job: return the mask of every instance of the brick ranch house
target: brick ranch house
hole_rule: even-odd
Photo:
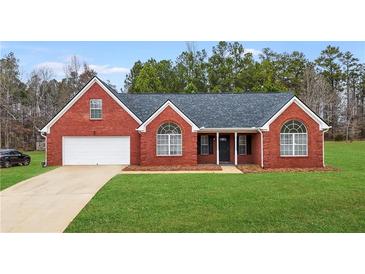
[[[126,94],[117,92],[95,76],[82,90],[78,92],[62,110],[40,131],[46,142],[46,164],[51,165],[92,165],[127,164],[148,166],[175,165],[218,164],[228,163],[236,165],[243,164],[257,164],[264,168],[307,167],[324,167],[324,134],[330,127],[317,115],[295,96],[289,93],[195,94]]]

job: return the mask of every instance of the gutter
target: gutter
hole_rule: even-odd
[[[323,167],[327,166],[325,164],[325,156],[324,149],[325,151],[324,145],[325,141],[324,143],[324,134],[329,131],[330,128],[323,130],[322,139],[322,156],[323,160],[322,158],[323,163]]]
[[[41,166],[46,167],[47,167],[47,133],[45,133],[40,130],[39,129],[40,134],[44,139],[45,137],[45,158],[44,158],[45,160],[43,165]]]
[[[264,168],[263,152],[263,134],[261,129],[259,128],[257,129],[261,136],[261,146],[260,144],[261,152],[261,167]]]

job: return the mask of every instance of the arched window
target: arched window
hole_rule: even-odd
[[[156,149],[157,156],[177,156],[182,155],[182,140],[181,131],[180,127],[173,123],[166,123],[162,125],[161,125],[157,132]]]
[[[280,156],[307,156],[308,151],[307,142],[307,132],[306,128],[302,122],[295,120],[290,120],[283,125],[281,129],[280,138]]]

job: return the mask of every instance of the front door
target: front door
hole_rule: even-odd
[[[229,139],[229,135],[223,135],[219,137],[219,161],[222,162],[229,162],[230,160],[230,148],[229,143],[230,145]]]

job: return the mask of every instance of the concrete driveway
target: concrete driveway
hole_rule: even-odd
[[[122,166],[64,166],[51,171],[24,181],[6,189],[0,193],[0,198],[1,214],[0,218],[1,224],[1,232],[63,232],[69,224],[96,193],[107,181],[120,172]]]

